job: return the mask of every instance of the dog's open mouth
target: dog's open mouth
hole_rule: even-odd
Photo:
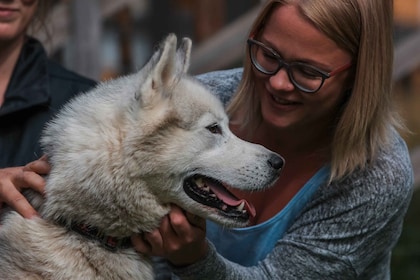
[[[256,212],[252,204],[243,199],[239,199],[230,192],[219,182],[211,178],[197,175],[189,178],[184,182],[184,190],[189,197],[198,202],[205,205],[219,210],[221,214],[230,218],[243,220],[247,220],[251,217],[255,217]]]

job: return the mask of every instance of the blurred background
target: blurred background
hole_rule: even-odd
[[[117,0],[56,0],[54,4],[46,28],[34,33],[48,48],[49,55],[70,69],[97,80],[105,80],[135,71],[141,68],[150,56],[157,44],[170,32],[176,33],[179,37],[187,36],[193,40],[193,49],[190,72],[194,74],[241,66],[247,32],[263,0]],[[407,215],[402,236],[394,252],[392,262],[392,279],[420,280],[420,219],[416,216],[420,214],[420,121],[420,0],[394,0],[395,42],[395,60],[393,81],[396,101],[412,133],[404,135],[409,146],[415,173],[416,189]]]

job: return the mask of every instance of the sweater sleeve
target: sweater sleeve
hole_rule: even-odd
[[[389,267],[391,252],[397,242],[401,232],[404,217],[412,195],[413,175],[407,149],[404,142],[397,136],[390,150],[382,152],[375,163],[365,169],[356,171],[341,181],[321,187],[310,202],[296,219],[284,237],[278,241],[272,252],[256,266],[246,267],[230,262],[217,254],[213,245],[204,260],[184,268],[172,268],[181,279],[248,279],[252,280],[273,279],[390,279]]]
[[[229,101],[233,95],[237,88],[239,83],[242,76],[242,68],[235,68],[235,69],[216,71],[203,74],[196,76],[196,78],[210,90],[214,94],[221,100],[225,106]]]

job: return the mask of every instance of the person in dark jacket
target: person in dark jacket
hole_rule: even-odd
[[[28,29],[42,22],[51,4],[49,0],[11,0],[6,1],[0,0],[0,141],[0,206],[5,203],[14,208],[28,218],[36,213],[19,192],[22,188],[31,187],[37,189],[32,180],[39,175],[32,171],[30,166],[34,165],[37,172],[45,173],[49,170],[47,163],[44,168],[36,169],[36,164],[25,165],[41,157],[42,153],[39,140],[43,128],[46,122],[50,120],[67,101],[76,95],[87,91],[95,85],[94,81],[70,71],[51,60],[47,55],[41,43],[28,35]]]
[[[93,86],[94,82],[75,73],[69,71],[48,58],[40,42],[28,36],[24,45],[6,91],[4,101],[0,109],[0,146],[2,150],[0,154],[0,168],[23,165],[40,157],[42,153],[39,142],[40,134],[45,124],[60,108],[66,102],[77,94],[87,91]]]

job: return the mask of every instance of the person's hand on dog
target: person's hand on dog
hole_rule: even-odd
[[[137,251],[147,255],[160,256],[165,258],[175,266],[182,266],[192,264],[204,258],[208,251],[208,247],[206,237],[206,221],[202,218],[186,212],[177,206],[173,205],[170,213],[164,217],[159,228],[149,233],[145,233],[141,236],[137,235],[132,237],[132,243]]]
[[[49,173],[51,168],[47,161],[46,156],[44,156],[39,159],[29,163],[24,166],[0,169],[0,209],[5,203],[27,219],[37,215],[36,211],[21,193],[22,190],[28,188],[32,189],[42,194],[45,189],[45,179],[41,176]]]

